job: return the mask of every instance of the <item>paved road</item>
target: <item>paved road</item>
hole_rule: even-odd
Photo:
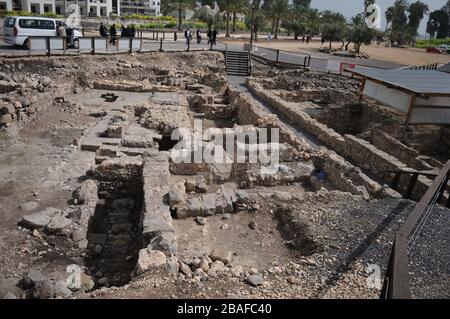
[[[401,66],[399,64],[371,59],[366,60],[329,56],[326,58],[319,54],[314,54],[310,60],[310,68],[316,71],[329,72],[329,62],[335,62],[335,65],[339,65],[341,62],[348,63],[355,63],[360,65],[383,68],[397,68]],[[280,51],[278,55],[278,61],[293,64],[304,65],[305,61],[309,56],[305,51],[305,54],[285,51]],[[0,38],[0,56],[29,56],[30,53],[20,47],[16,47],[6,44]],[[184,39],[176,41],[167,38],[163,43],[162,47],[164,51],[184,51],[188,49]],[[277,58],[277,50],[259,47],[253,54],[275,62]],[[144,39],[142,45],[142,51],[146,52],[159,51],[161,43],[157,40],[150,40]],[[226,44],[219,42],[214,46],[214,50],[226,50],[243,51],[243,44]],[[210,47],[205,40],[198,44],[195,40],[191,42],[190,50],[194,51],[201,50],[209,50]],[[117,46],[109,46],[106,51],[97,49],[96,52],[103,53],[107,53],[128,52],[126,44],[123,48],[118,49]],[[42,55],[47,53],[42,49],[41,51],[31,51],[31,55]],[[78,54],[78,50],[70,49],[65,54]],[[52,50],[52,54],[64,54],[63,50]],[[80,52],[88,53],[90,50],[83,50]]]

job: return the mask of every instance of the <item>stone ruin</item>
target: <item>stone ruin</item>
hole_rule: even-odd
[[[144,61],[125,63],[119,61],[118,80],[110,80],[106,70],[96,70],[91,75],[77,79],[79,87],[54,88],[53,80],[33,76],[25,88],[16,84],[24,79],[5,80],[6,76],[0,75],[0,90],[10,95],[2,101],[0,123],[8,126],[33,113],[40,100],[53,101],[53,106],[75,113],[88,109],[97,121],[72,142],[80,151],[94,153],[95,157],[80,186],[73,194],[74,209],[65,211],[49,208],[41,212],[23,216],[20,226],[48,234],[57,234],[69,238],[83,254],[82,286],[68,289],[87,291],[103,287],[122,286],[155,268],[198,283],[205,282],[221,273],[228,273],[257,287],[263,283],[257,272],[233,261],[235,254],[214,242],[207,252],[189,251],[184,241],[183,221],[192,220],[203,226],[210,217],[228,221],[231,216],[245,213],[258,214],[264,202],[273,202],[281,206],[301,202],[304,191],[319,196],[330,191],[367,200],[402,197],[388,186],[391,170],[402,168],[428,169],[440,161],[430,158],[425,160],[420,151],[397,140],[387,128],[397,119],[380,111],[362,115],[358,106],[348,106],[358,92],[356,83],[329,78],[326,91],[322,89],[324,78],[314,74],[303,77],[293,71],[272,79],[249,78],[246,85],[257,96],[320,141],[320,145],[313,145],[303,137],[297,135],[279,118],[230,85],[223,73],[209,65],[198,71],[183,71],[179,69],[148,67]],[[278,208],[273,216],[285,229],[286,243],[301,256],[308,256],[322,250],[322,245],[311,233],[306,223],[298,223],[288,209]],[[225,148],[217,149],[212,137],[217,135],[225,139],[231,136],[233,150],[241,150],[246,157],[253,152],[279,152],[279,161],[272,167],[264,162],[236,162],[236,154]],[[278,129],[279,141],[250,142],[236,140],[234,136],[259,136],[266,129]],[[173,160],[194,158],[196,148],[202,153],[222,153],[221,161],[193,163]],[[64,75],[79,70],[79,66],[61,67],[55,63],[54,70]],[[420,179],[415,195],[417,199],[430,184],[429,180]],[[381,127],[367,122],[371,117],[386,119]],[[208,134],[196,131],[196,121],[201,121]],[[248,223],[249,229],[256,229],[256,223]],[[67,97],[66,92],[73,92],[75,96]],[[48,296],[36,291],[37,296]]]

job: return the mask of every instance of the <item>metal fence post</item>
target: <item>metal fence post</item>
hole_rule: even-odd
[[[163,31],[163,39],[165,42],[165,31]]]
[[[91,45],[92,49],[91,53],[94,54],[95,54],[95,39],[93,36],[91,39]]]
[[[163,52],[163,41],[164,40],[160,39],[160,47],[159,51],[162,52]]]
[[[133,42],[133,38],[131,36],[129,39],[129,53],[132,53],[133,47],[132,46]]]
[[[50,40],[50,37],[46,37],[47,54],[47,56],[51,56]]]
[[[276,59],[276,65],[278,65],[279,59],[280,50],[277,50]]]
[[[174,41],[177,41],[177,33],[178,32],[174,31]]]

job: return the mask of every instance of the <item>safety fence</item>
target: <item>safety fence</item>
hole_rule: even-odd
[[[20,47],[7,46],[2,50],[3,55],[10,56],[24,56],[45,55],[49,56],[56,55],[98,54],[130,53],[137,52],[172,52],[195,51],[203,51],[212,50],[225,51],[227,46],[226,44],[219,42],[212,44],[206,40],[199,43],[194,39],[190,41],[182,40],[164,40],[161,36],[158,41],[150,37],[136,37],[132,38],[118,37],[112,39],[108,37],[89,36],[76,38],[71,41],[66,37],[48,36],[33,36],[28,38],[27,49]]]
[[[381,299],[409,299],[412,297],[411,290],[408,254],[414,245],[416,238],[423,229],[433,210],[437,204],[441,203],[445,206],[445,193],[447,188],[450,175],[450,161],[448,161],[437,175],[433,183],[429,188],[421,200],[416,205],[399,230],[395,235],[392,249],[381,295]],[[413,174],[412,180],[417,179],[417,174]],[[450,201],[447,201],[446,206],[449,207]],[[442,225],[442,227],[448,227],[448,225]]]

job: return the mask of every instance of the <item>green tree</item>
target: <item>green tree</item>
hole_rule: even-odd
[[[412,31],[414,33],[414,37],[418,36],[417,35],[420,24],[424,17],[429,11],[429,6],[424,3],[420,1],[416,1],[410,5],[408,9],[409,15],[408,19],[409,19],[408,23],[409,27]]]
[[[293,0],[293,6],[296,7],[303,7],[305,8],[310,6],[311,2],[311,0]]]
[[[371,44],[376,35],[376,31],[373,29],[368,27],[361,15],[352,18],[352,23],[350,28],[348,40],[354,43],[356,48],[356,52],[359,53],[360,49],[363,44],[367,45]]]
[[[323,42],[329,42],[329,48],[332,49],[332,42],[338,42],[343,41],[345,35],[345,31],[347,23],[346,17],[339,13],[327,10],[322,13],[321,23],[322,25],[321,29],[322,39]]]
[[[232,19],[233,23],[232,30],[234,32],[236,32],[237,14],[240,13],[244,13],[244,14],[248,13],[250,9],[250,5],[248,0],[228,0],[230,3],[232,11]]]
[[[386,23],[385,32],[386,34],[389,24],[392,22],[394,14],[394,7],[389,7],[385,12]]]
[[[432,38],[437,37],[438,39],[442,39],[446,38],[450,35],[449,32],[449,26],[450,20],[449,16],[446,11],[441,9],[442,10],[436,10],[430,13],[429,18],[427,25],[427,33],[429,33]]]
[[[225,12],[226,32],[226,37],[230,37],[230,25],[231,15],[233,11],[233,5],[232,1],[228,0],[219,0],[218,3],[220,10]]]
[[[307,15],[309,8],[309,1],[295,1],[285,18],[285,25],[288,30],[294,33],[294,39],[297,40],[300,34],[305,35],[307,30]]]
[[[194,9],[196,6],[196,0],[163,0],[161,3],[163,13],[166,14],[170,12],[175,11],[178,13],[178,29],[181,30],[182,28],[183,18],[184,14],[187,9]]]
[[[251,7],[250,9],[246,14],[246,20],[245,22],[247,26],[251,31],[252,25],[253,25],[254,40],[257,42],[258,40],[258,36],[259,30],[263,28],[266,21],[266,17],[263,10],[262,9],[261,4],[261,0],[252,0],[252,7],[254,8],[253,13],[253,21],[252,18],[252,11]]]
[[[267,16],[272,19],[272,23],[274,35],[274,38],[278,38],[279,29],[281,20],[287,16],[289,12],[289,8],[290,8],[288,0],[273,0],[268,3],[268,6],[266,12]]]

